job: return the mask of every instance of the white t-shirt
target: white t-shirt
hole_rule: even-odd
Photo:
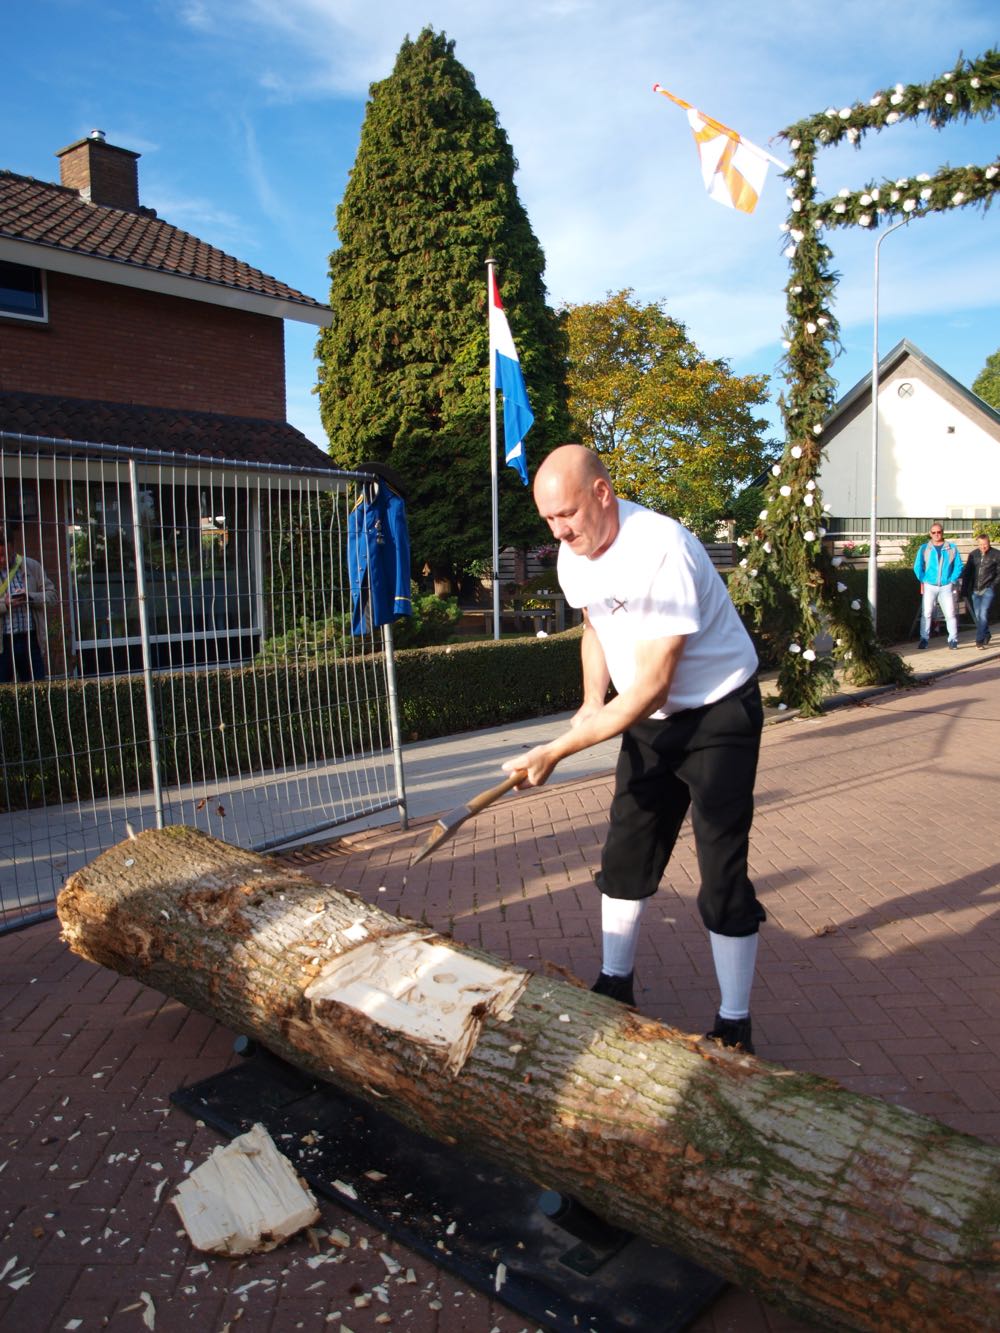
[[[577,555],[566,545],[560,544],[557,570],[562,591],[571,607],[584,608],[601,644],[613,684],[619,694],[634,682],[635,648],[638,643],[676,635],[687,637],[664,707],[649,716],[658,717],[715,702],[748,680],[758,668],[756,651],[702,542],[675,520],[628,501],[618,500],[620,529],[612,546],[595,560]]]

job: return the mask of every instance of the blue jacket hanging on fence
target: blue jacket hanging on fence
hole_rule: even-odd
[[[348,561],[352,608],[351,631],[353,635],[361,635],[412,612],[410,593],[410,551],[404,499],[401,493],[383,477],[375,483],[365,483],[361,496],[348,518]]]

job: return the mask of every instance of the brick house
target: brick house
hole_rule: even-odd
[[[215,465],[230,462],[279,464],[298,469],[333,469],[331,458],[285,420],[284,324],[286,318],[322,327],[331,319],[329,307],[158,218],[139,202],[137,153],[110,144],[98,130],[58,152],[62,180],[58,185],[0,170],[0,508],[13,545],[42,562],[59,590],[60,611],[50,614],[48,656],[53,674],[135,668],[138,614],[123,541],[138,514],[149,535],[146,578],[152,582],[149,629],[156,665],[244,659],[259,645],[262,564],[254,502],[227,484]],[[214,575],[194,593],[190,566],[208,550]],[[183,455],[166,471],[153,454]],[[125,466],[134,463],[131,490]]]

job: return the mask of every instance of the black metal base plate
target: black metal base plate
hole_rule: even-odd
[[[233,1138],[259,1121],[313,1189],[361,1216],[414,1251],[554,1333],[668,1333],[685,1328],[721,1291],[723,1280],[664,1249],[585,1215],[582,1240],[541,1211],[539,1185],[509,1174],[485,1160],[433,1141],[326,1083],[318,1081],[260,1051],[227,1070],[195,1084],[177,1089],[170,1097],[176,1106]],[[358,1197],[348,1198],[334,1182],[348,1184]]]

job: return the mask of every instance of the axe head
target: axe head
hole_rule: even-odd
[[[475,796],[466,804],[457,807],[437,820],[423,848],[412,860],[411,865],[417,864],[450,837],[471,817],[478,813],[514,787],[524,781],[527,775],[525,770],[515,770],[503,782]]]

